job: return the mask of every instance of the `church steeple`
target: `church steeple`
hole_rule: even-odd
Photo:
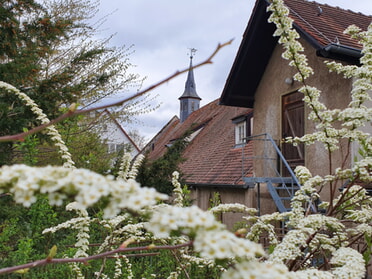
[[[185,89],[181,97],[179,97],[180,103],[180,122],[182,122],[194,111],[198,109],[199,109],[200,103],[201,98],[198,95],[196,91],[196,87],[194,78],[193,69],[192,63],[193,55],[196,51],[197,50],[193,48],[189,50],[191,51],[190,59],[190,64],[187,79],[185,85]]]

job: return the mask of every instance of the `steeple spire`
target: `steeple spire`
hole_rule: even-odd
[[[195,83],[192,62],[193,56],[196,51],[196,49],[191,47],[190,52],[190,64],[187,79],[185,85],[185,89],[181,97],[179,97],[180,103],[180,121],[182,122],[194,111],[198,109],[199,109],[200,103],[201,98],[198,95],[196,91],[196,85]]]

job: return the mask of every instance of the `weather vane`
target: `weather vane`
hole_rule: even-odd
[[[198,49],[193,48],[189,48],[190,54],[187,55],[190,55],[190,59],[194,58],[193,57],[193,56],[197,50]]]

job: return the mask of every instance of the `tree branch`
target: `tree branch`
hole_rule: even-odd
[[[48,258],[21,265],[0,269],[0,274],[6,274],[22,270],[27,270],[31,268],[48,265],[49,264],[55,264],[68,263],[75,262],[86,263],[91,260],[94,260],[108,257],[113,255],[117,253],[122,253],[135,251],[152,250],[173,250],[178,249],[183,247],[187,247],[192,245],[192,241],[176,245],[152,246],[146,246],[123,248],[118,248],[111,251],[104,252],[99,254],[86,257],[78,258],[68,258],[48,259]]]
[[[31,129],[26,132],[21,133],[13,135],[9,135],[0,137],[0,142],[4,142],[17,141],[21,140],[28,136],[36,133],[41,131],[47,127],[53,125],[62,121],[70,117],[78,115],[87,113],[93,111],[105,109],[111,107],[120,106],[130,101],[148,93],[161,85],[168,82],[178,76],[188,71],[189,68],[183,69],[185,70],[178,71],[164,79],[133,95],[113,103],[92,108],[83,109],[79,110],[72,108],[67,112],[52,120],[48,123],[41,125]],[[232,43],[233,39],[232,39],[224,43],[219,43],[216,48],[210,56],[206,59],[193,67],[193,69],[209,64],[213,64],[212,60],[221,49],[226,46]]]

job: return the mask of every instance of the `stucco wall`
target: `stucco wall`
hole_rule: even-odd
[[[280,57],[283,51],[281,46],[277,46],[274,51],[255,95],[254,114],[254,134],[268,133],[278,142],[280,142],[281,134],[281,100],[282,96],[288,93],[294,92],[302,86],[302,85],[295,81],[292,85],[285,83],[285,79],[293,76],[296,70],[288,66],[288,62]],[[320,100],[326,104],[329,108],[341,108],[346,106],[350,100],[351,80],[346,80],[334,73],[329,73],[328,68],[323,64],[324,59],[316,56],[315,49],[302,39],[309,65],[314,69],[315,74],[307,82],[308,85],[316,87],[322,91]],[[310,169],[313,174],[323,175],[328,173],[328,154],[321,143],[305,147],[305,165]],[[307,119],[309,109],[305,107],[305,134],[314,131],[315,123]],[[264,171],[268,172],[263,162],[255,162],[255,176],[265,176]],[[254,147],[255,156],[259,156],[264,151],[263,142],[257,142]],[[335,153],[331,156],[334,158],[332,168],[333,169],[341,165],[340,154]],[[321,193],[323,199],[328,199],[328,193],[326,190]],[[350,161],[348,158],[347,162],[349,165]]]

